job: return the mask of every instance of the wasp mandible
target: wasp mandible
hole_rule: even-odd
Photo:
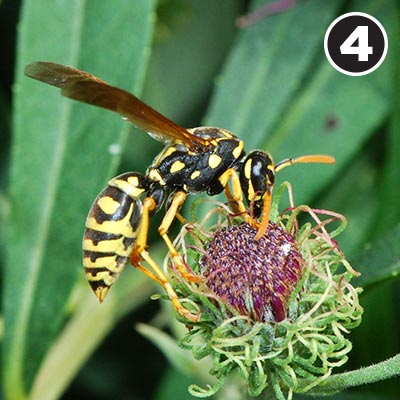
[[[35,62],[25,66],[25,74],[29,77],[60,88],[62,95],[83,102],[114,111],[156,139],[166,142],[166,147],[155,159],[145,174],[134,172],[125,173],[110,180],[107,187],[96,197],[87,217],[83,241],[83,262],[87,280],[101,303],[128,261],[158,283],[164,288],[178,313],[192,322],[198,321],[200,315],[194,314],[183,306],[165,274],[146,250],[150,217],[166,203],[166,212],[158,229],[159,233],[165,242],[179,272],[186,279],[196,282],[199,278],[189,273],[168,235],[169,228],[175,218],[181,218],[179,211],[188,194],[206,192],[210,197],[224,191],[234,211],[242,214],[247,222],[257,228],[256,239],[260,239],[265,234],[269,219],[273,186],[276,172],[290,165],[298,163],[335,163],[334,157],[324,155],[310,155],[286,159],[275,164],[268,153],[258,150],[245,154],[243,141],[225,129],[207,126],[188,129],[183,128],[156,111],[128,92],[113,86],[86,72],[56,63],[46,62]],[[243,202],[243,196],[251,207],[250,213]],[[141,264],[144,259],[151,269]]]

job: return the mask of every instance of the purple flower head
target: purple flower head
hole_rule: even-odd
[[[178,341],[181,347],[190,350],[196,359],[211,358],[210,373],[217,378],[215,385],[205,388],[193,385],[189,389],[191,395],[204,398],[215,394],[234,370],[238,370],[250,396],[256,397],[264,393],[266,398],[275,394],[278,399],[291,399],[294,393],[303,393],[321,384],[331,375],[333,369],[345,364],[352,345],[346,334],[361,323],[362,309],[358,300],[359,290],[349,283],[357,273],[348,262],[335,239],[346,228],[345,216],[327,210],[313,209],[306,205],[295,206],[290,190],[291,207],[272,214],[265,234],[256,240],[257,229],[239,213],[234,215],[226,205],[219,203],[198,223],[186,223],[175,243],[177,251],[185,262],[178,265],[172,256],[166,261],[172,285],[180,301],[187,309],[200,315],[199,322],[188,324],[188,333]],[[277,193],[277,205],[284,185]]]
[[[254,239],[257,230],[246,223],[225,228],[217,232],[207,246],[206,252],[200,262],[201,270],[206,280],[207,287],[211,290],[223,301],[234,307],[241,315],[248,315],[253,321],[268,322],[278,322],[285,319],[287,301],[299,281],[302,271],[303,259],[297,248],[294,238],[281,227],[274,223],[270,222],[266,234],[259,240]]]

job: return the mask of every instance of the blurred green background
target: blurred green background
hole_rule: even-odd
[[[134,327],[141,321],[179,336],[184,328],[173,323],[169,303],[148,300],[159,288],[129,267],[102,306],[98,305],[82,275],[80,246],[85,217],[93,199],[111,177],[122,171],[144,171],[163,146],[108,112],[61,98],[59,91],[23,76],[24,64],[41,59],[67,64],[90,72],[115,85],[135,93],[159,111],[183,126],[215,125],[229,129],[244,140],[248,151],[257,147],[271,152],[275,160],[311,153],[330,153],[338,159],[335,166],[305,165],[282,170],[277,181],[291,180],[297,205],[302,203],[343,213],[350,224],[338,241],[356,270],[363,272],[357,283],[366,289],[360,299],[365,310],[363,324],[351,334],[354,344],[347,370],[369,365],[400,353],[400,288],[398,276],[400,268],[400,170],[398,166],[400,143],[400,91],[399,4],[394,0],[329,1],[299,0],[294,6],[240,31],[234,23],[239,16],[266,3],[262,1],[226,0],[135,0],[95,1],[4,0],[0,2],[0,248],[2,315],[0,327],[3,348],[1,370],[2,399],[134,399],[188,399],[187,386],[192,383],[207,384],[207,367],[175,349],[173,341],[163,345],[164,350],[170,346],[172,363]],[[364,11],[378,18],[388,32],[389,50],[384,64],[370,75],[359,77],[344,76],[331,67],[324,56],[323,39],[327,27],[339,15],[348,11]],[[339,399],[397,399],[400,388],[398,378],[338,394]],[[157,235],[158,214],[151,227],[151,254],[161,262],[166,252]],[[237,398],[227,388],[218,398]],[[150,337],[151,333],[142,326],[140,331]]]

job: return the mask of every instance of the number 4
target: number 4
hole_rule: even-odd
[[[370,46],[368,46],[368,26],[357,26],[355,30],[350,34],[340,47],[341,54],[358,54],[358,61],[368,61],[368,56],[373,53],[373,48]],[[358,40],[358,44],[354,45],[357,40]]]

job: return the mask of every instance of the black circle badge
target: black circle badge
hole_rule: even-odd
[[[372,72],[380,66],[384,60],[387,52],[388,44],[387,34],[380,22],[369,14],[358,12],[350,12],[342,15],[333,21],[328,28],[325,35],[324,44],[325,53],[327,58],[333,67],[342,73],[353,76],[365,75]]]

